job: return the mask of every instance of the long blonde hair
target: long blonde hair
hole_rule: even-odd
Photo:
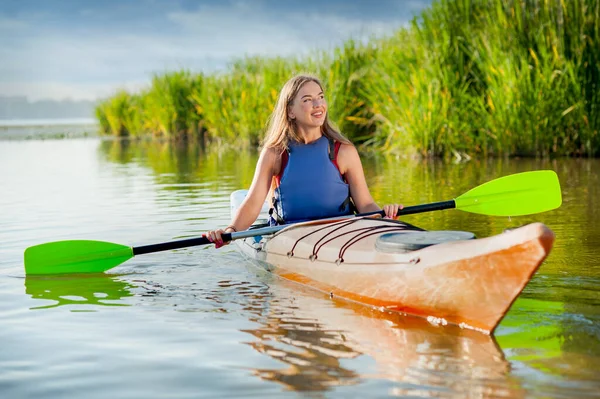
[[[295,120],[289,118],[288,113],[289,109],[292,105],[294,99],[305,83],[312,82],[318,84],[323,91],[323,86],[317,77],[306,74],[299,74],[288,80],[280,91],[278,99],[274,109],[270,117],[266,134],[263,143],[263,148],[275,148],[282,151],[287,149],[290,141],[302,142],[302,138],[298,132]],[[347,144],[352,143],[338,131],[330,121],[327,113],[325,117],[325,121],[321,127],[321,133],[328,138]]]

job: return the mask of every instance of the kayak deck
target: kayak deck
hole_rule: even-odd
[[[270,271],[284,278],[313,288],[328,294],[332,298],[341,298],[386,310],[423,317],[436,324],[453,324],[491,334],[550,251],[554,240],[554,233],[543,224],[535,223],[486,238],[447,242],[408,252],[386,252],[375,249],[378,237],[390,231],[412,234],[418,231],[394,220],[367,218],[354,218],[326,222],[309,222],[290,226],[269,237],[247,239],[237,242],[243,253],[264,265]]]

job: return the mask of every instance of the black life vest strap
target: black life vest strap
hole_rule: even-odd
[[[285,222],[281,216],[277,213],[275,205],[269,209],[269,214],[270,218],[274,220],[277,226],[278,225],[283,225],[286,223]]]
[[[332,162],[336,159],[335,148],[335,140],[331,138],[329,138],[329,158]]]

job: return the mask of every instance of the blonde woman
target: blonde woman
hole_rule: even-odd
[[[271,224],[282,224],[350,214],[355,210],[360,213],[382,210],[374,201],[369,191],[358,152],[351,142],[336,130],[329,121],[323,87],[316,77],[305,75],[296,75],[283,86],[269,122],[269,126],[248,194],[229,225],[224,229],[211,230],[204,235],[219,247],[223,245],[222,233],[247,230],[257,218],[268,194],[272,192]],[[391,204],[383,207],[386,217],[394,218],[401,205]]]

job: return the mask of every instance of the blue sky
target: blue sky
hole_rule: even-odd
[[[146,85],[153,74],[178,69],[210,72],[224,68],[229,61],[246,55],[283,56],[294,54],[306,54],[315,49],[330,49],[350,36],[358,38],[389,33],[408,22],[416,14],[430,4],[432,0],[303,0],[196,0],[105,0],[101,1],[71,0],[0,0],[0,96],[25,95],[31,100],[49,99],[94,99],[107,96],[119,88],[135,90]]]

